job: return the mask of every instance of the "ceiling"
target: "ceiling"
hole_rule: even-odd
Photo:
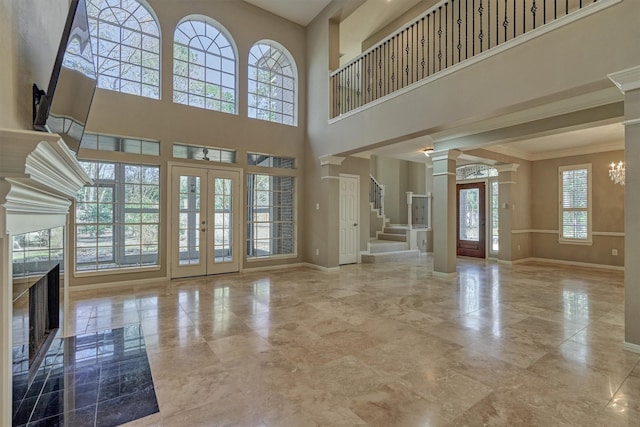
[[[267,11],[303,26],[307,26],[332,0],[243,0]]]

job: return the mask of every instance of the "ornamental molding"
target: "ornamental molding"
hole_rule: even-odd
[[[640,89],[640,65],[632,68],[609,74],[608,77],[624,94],[625,92]]]

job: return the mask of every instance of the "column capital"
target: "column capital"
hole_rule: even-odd
[[[342,157],[331,155],[320,156],[320,164],[321,166],[330,165],[335,165],[340,166],[341,164],[345,159],[345,157]]]
[[[608,73],[608,77],[624,94],[625,92],[640,89],[640,65],[635,67],[613,73],[609,74]]]
[[[520,165],[516,163],[512,163],[510,164],[506,164],[496,165],[494,166],[499,173],[504,172],[516,172]]]
[[[462,153],[461,151],[453,149],[448,149],[444,150],[434,151],[431,155],[432,161],[451,160],[456,160]]]

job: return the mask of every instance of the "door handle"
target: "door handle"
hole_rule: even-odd
[[[201,228],[201,232],[205,232],[207,230],[205,228]]]
[[[353,226],[357,226],[359,224],[355,223],[354,222]]]

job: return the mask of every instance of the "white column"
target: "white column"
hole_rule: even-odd
[[[6,217],[6,210],[0,206],[0,426],[10,426],[12,422],[12,323],[13,296],[11,255],[12,245],[11,239],[6,229],[5,221]],[[2,192],[2,182],[0,182],[0,192]],[[4,200],[4,196],[0,196],[0,200]]]
[[[623,348],[627,350],[640,353],[640,265],[637,261],[637,256],[640,252],[640,66],[612,74],[608,77],[617,85],[624,94],[625,130],[625,218],[624,222],[625,242],[625,339]]]
[[[433,233],[434,275],[449,277],[456,277],[456,240],[456,159],[462,152],[455,150],[435,151],[431,156],[433,161],[433,219],[432,223]]]
[[[513,225],[513,208],[515,176],[519,164],[506,164],[502,165],[496,165],[499,175],[498,179],[499,191],[499,252],[498,257],[499,261],[505,261],[510,262],[514,259],[513,254],[513,244],[512,233]]]

